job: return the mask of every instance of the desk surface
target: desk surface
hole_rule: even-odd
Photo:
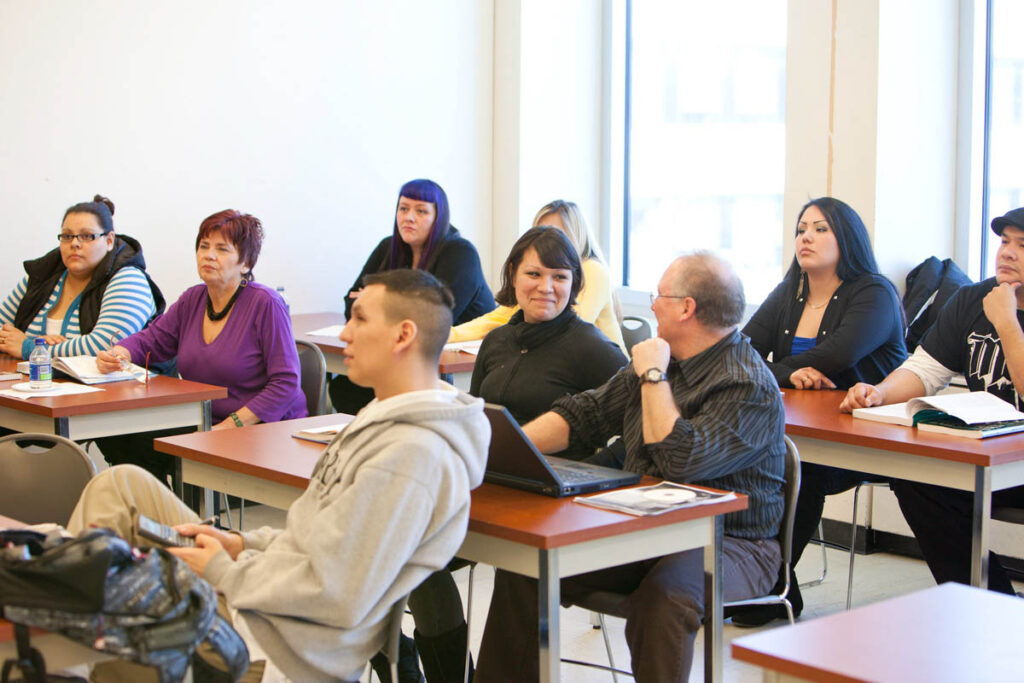
[[[332,312],[293,314],[291,317],[293,332],[295,339],[316,345],[325,354],[341,355],[345,345],[338,338],[323,336],[313,336],[306,333],[310,331],[334,325],[341,325],[345,323],[344,314]],[[446,374],[468,373],[472,372],[476,359],[475,355],[459,351],[442,351],[439,368],[441,373]]]
[[[806,391],[785,389],[783,399],[786,416],[786,431],[787,435],[819,439],[868,448],[899,452],[988,467],[1024,460],[1024,433],[1020,433],[982,439],[973,439],[920,431],[914,428],[853,418],[850,414],[840,413],[838,409],[846,391]]]
[[[946,682],[983,681],[1024,681],[1024,656],[1020,641],[1020,626],[1024,619],[1024,600],[953,583],[949,583],[856,609],[736,639],[732,644],[732,657],[774,671],[810,681],[863,681],[903,683],[910,681]]]
[[[573,503],[571,497],[559,499],[487,483],[473,491],[469,530],[539,548],[548,549],[745,509],[747,505],[746,495],[738,495],[736,499],[642,518]],[[252,426],[241,429],[201,432],[157,439],[154,446],[158,451],[302,489],[307,486],[309,476],[323,448],[322,444],[293,438],[291,434],[302,429],[343,423],[352,420],[351,416],[335,414]],[[658,481],[647,476],[641,483],[650,484]]]
[[[103,391],[63,396],[34,398],[28,401],[0,395],[0,407],[8,408],[49,418],[59,418],[161,406],[227,398],[227,388],[162,376],[154,376],[146,385],[133,380],[95,385]],[[18,359],[3,354],[0,358],[0,372],[15,372]],[[0,382],[0,390],[9,388],[18,381]]]

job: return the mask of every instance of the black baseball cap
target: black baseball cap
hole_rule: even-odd
[[[1010,211],[1005,214],[992,220],[991,227],[994,232],[998,235],[1002,235],[1004,228],[1008,226],[1012,226],[1024,231],[1024,206]]]

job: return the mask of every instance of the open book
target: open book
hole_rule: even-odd
[[[95,384],[131,380],[146,382],[146,368],[133,364],[128,364],[128,369],[104,374],[99,371],[95,356],[70,356],[54,358],[51,363],[53,369],[63,373],[72,379],[85,384]]]
[[[678,509],[702,505],[735,498],[734,493],[718,493],[698,488],[667,482],[662,482],[655,485],[617,489],[609,492],[573,498],[575,502],[599,508],[622,512],[637,516],[655,515]]]
[[[915,398],[907,402],[876,407],[855,409],[852,414],[855,418],[908,426],[915,426],[924,431],[930,431],[974,438],[982,438],[1008,433],[1024,431],[1024,413],[1018,411],[1010,404],[987,392],[976,391]]]

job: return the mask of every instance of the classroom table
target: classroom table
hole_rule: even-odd
[[[1024,601],[1018,598],[953,583],[946,584],[824,617],[768,630],[732,641],[732,658],[762,667],[764,683],[779,683],[795,681],[897,683],[924,681],[931,683],[962,683],[968,681],[1017,683],[1024,680],[1024,656],[1019,635],[1024,616]]]
[[[804,391],[786,389],[783,398],[786,415],[786,432],[798,446],[802,461],[974,492],[971,584],[975,586],[987,587],[988,575],[991,492],[1024,484],[1024,433],[976,439],[920,431],[914,428],[854,418],[837,410],[846,391]]]
[[[295,339],[316,345],[324,355],[328,372],[347,375],[347,369],[343,362],[343,351],[345,344],[336,337],[307,334],[309,332],[335,325],[342,325],[346,322],[343,314],[331,312],[292,314],[291,319]],[[439,367],[439,373],[453,375],[454,384],[461,389],[468,390],[470,380],[475,362],[476,356],[465,351],[442,351]]]
[[[558,499],[486,483],[473,491],[468,532],[457,556],[539,579],[541,681],[557,681],[560,662],[559,625],[560,578],[693,548],[704,547],[707,604],[711,605],[705,635],[705,681],[722,681],[722,620],[721,569],[722,515],[747,508],[747,496],[645,518],[578,505],[568,498]],[[353,418],[337,414],[250,426],[238,429],[181,435],[155,440],[156,450],[180,457],[183,481],[199,486],[207,487],[280,508],[287,508],[302,492],[324,445],[290,437],[297,430],[343,423]],[[647,476],[642,483],[649,484],[657,481]]]
[[[162,376],[152,376],[147,384],[129,380],[95,385],[102,391],[62,396],[32,398],[25,400],[0,395],[0,426],[19,432],[31,432],[57,434],[78,441],[116,435],[161,429],[195,426],[202,430],[209,429],[211,421],[211,400],[226,398],[227,390],[222,387]],[[5,355],[0,357],[0,372],[15,372],[18,359]],[[8,389],[18,381],[0,382],[0,389]]]
[[[61,635],[31,626],[29,630],[31,645],[42,653],[48,672],[53,672],[82,664],[91,664],[110,659],[111,655],[82,645]],[[14,624],[0,618],[0,662],[17,657],[17,649],[14,632]],[[22,528],[26,524],[0,514],[0,528]]]

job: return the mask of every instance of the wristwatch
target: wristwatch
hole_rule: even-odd
[[[640,379],[641,384],[655,384],[668,380],[667,376],[663,371],[656,367],[652,367],[641,374]]]

